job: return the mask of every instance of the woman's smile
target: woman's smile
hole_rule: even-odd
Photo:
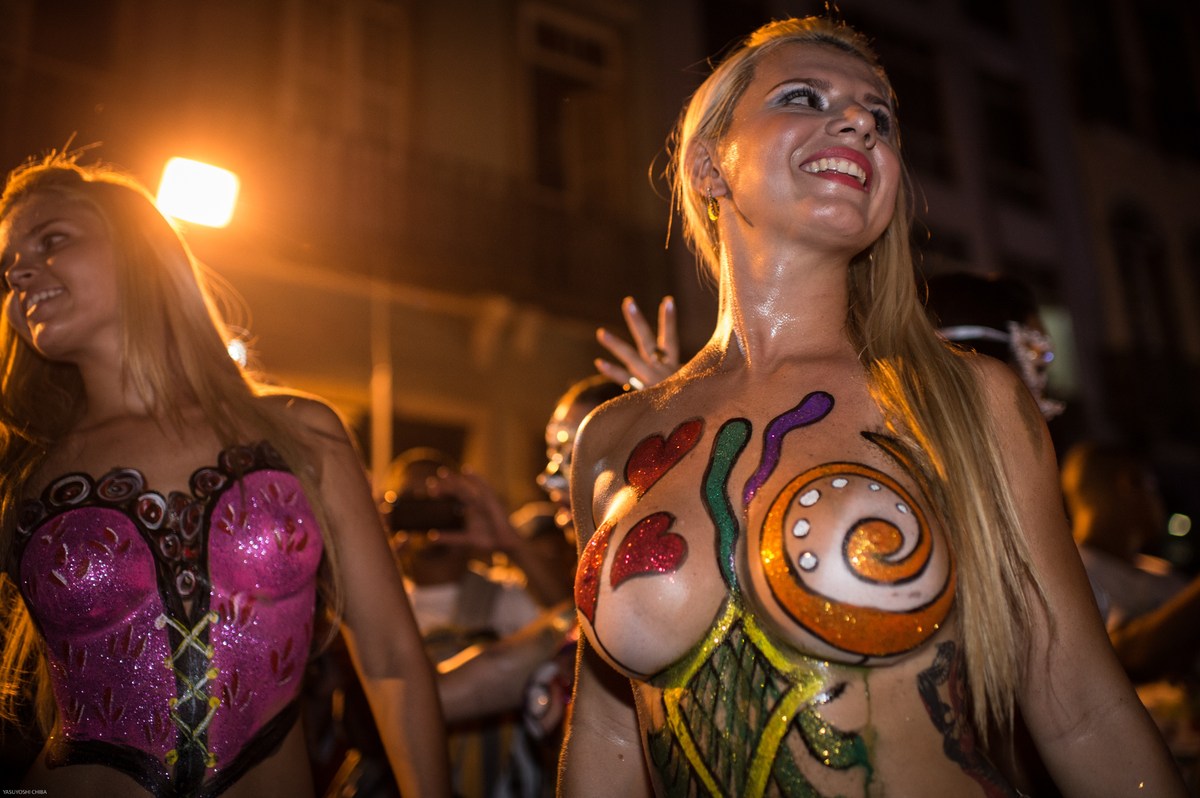
[[[805,160],[800,166],[801,171],[866,191],[869,190],[872,181],[873,169],[869,161],[857,151],[841,147],[835,147],[819,152]]]
[[[50,300],[64,293],[65,289],[59,286],[40,290],[33,293],[23,299],[22,304],[26,318],[32,322],[37,311],[43,307]]]

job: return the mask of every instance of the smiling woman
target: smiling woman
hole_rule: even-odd
[[[111,348],[119,346],[118,309],[115,266],[112,247],[104,220],[92,206],[78,200],[50,194],[30,199],[0,225],[0,245],[5,253],[3,264],[5,282],[11,289],[8,315],[16,330],[40,352],[53,360],[61,360],[73,349],[104,346]]]
[[[602,405],[582,426],[574,449],[571,492],[581,554],[575,591],[583,632],[570,733],[564,750],[561,788],[566,795],[1017,795],[1022,773],[1006,742],[1019,710],[1064,795],[1183,794],[1178,776],[1110,650],[1063,517],[1052,447],[1029,395],[1005,367],[953,350],[937,337],[917,299],[908,234],[908,201],[890,85],[862,36],[825,18],[773,22],[753,34],[696,90],[673,137],[674,196],[689,242],[720,284],[718,321],[711,339],[695,358],[660,383]]]
[[[209,299],[197,262],[140,184],[112,170],[53,156],[14,171],[0,197],[0,261],[8,293],[0,333],[0,533],[3,655],[0,659],[0,708],[11,721],[18,707],[35,706],[47,743],[22,785],[56,795],[312,795],[313,789],[297,710],[303,673],[320,628],[342,629],[399,782],[413,796],[448,793],[442,725],[433,675],[357,456],[337,415],[318,399],[262,385],[227,355],[228,334]]]

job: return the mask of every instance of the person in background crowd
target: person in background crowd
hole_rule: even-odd
[[[1032,291],[1016,278],[999,275],[982,275],[965,272],[954,272],[932,276],[927,282],[927,309],[943,338],[967,349],[996,358],[1013,368],[1030,391],[1047,421],[1059,416],[1065,408],[1064,402],[1046,396],[1047,373],[1055,354],[1054,347],[1042,321]]]
[[[539,741],[523,723],[531,681],[539,667],[552,658],[574,626],[569,597],[543,609],[524,585],[487,566],[496,552],[502,551],[529,573],[543,573],[541,581],[549,595],[567,596],[548,568],[517,534],[491,488],[477,476],[465,473],[441,453],[421,448],[400,455],[385,482],[385,495],[392,497],[387,514],[401,568],[408,582],[414,610],[428,653],[438,667],[438,690],[449,731],[450,758],[454,793],[469,798],[512,796],[528,798],[542,794],[548,781],[539,752]]]
[[[1144,460],[1125,447],[1088,441],[1074,445],[1062,460],[1061,483],[1072,524],[1072,531],[1118,659],[1137,686],[1138,694],[1165,736],[1193,791],[1200,788],[1200,689],[1200,576],[1188,580],[1173,571],[1168,562],[1142,553],[1166,531],[1166,514],[1155,476]]]

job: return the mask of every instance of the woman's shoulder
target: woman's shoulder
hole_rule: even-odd
[[[285,422],[316,433],[331,436],[342,437],[345,433],[345,423],[340,414],[325,400],[315,395],[291,389],[279,389],[261,395],[258,400]]]
[[[968,355],[967,363],[981,395],[984,410],[988,415],[1001,447],[1013,454],[1043,454],[1048,445],[1049,437],[1043,417],[1031,393],[1019,376],[1009,365],[990,357],[981,355]],[[1019,446],[1017,452],[1013,452],[1015,442],[1026,439],[1030,445],[1029,451]]]
[[[666,394],[662,383],[641,390],[628,392],[603,403],[586,416],[579,428],[576,439],[576,460],[581,451],[594,455],[608,448],[621,431],[629,429],[648,413],[662,409],[663,398]]]

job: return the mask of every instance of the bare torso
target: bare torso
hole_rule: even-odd
[[[660,794],[801,795],[1007,795],[971,741],[954,610],[955,568],[926,491],[883,424],[858,363],[832,359],[785,367],[751,381],[744,370],[694,375],[626,399],[595,419],[586,432],[606,450],[592,474],[595,531],[582,554],[576,596],[590,641],[608,662],[633,680],[647,760]]]
[[[262,798],[266,796],[292,796],[306,798],[313,795],[313,782],[302,728],[298,723],[283,741],[278,751],[250,770],[222,794],[222,798]],[[97,765],[75,765],[67,767],[47,768],[42,754],[24,779],[23,788],[42,790],[48,796],[67,795],[83,798],[116,798],[120,796],[144,796],[148,793],[131,777],[111,768]]]

